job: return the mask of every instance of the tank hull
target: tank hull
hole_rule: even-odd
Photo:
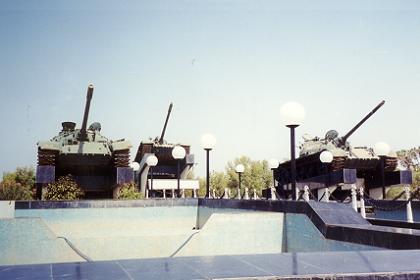
[[[316,153],[311,155],[300,157],[296,159],[296,181],[305,180],[331,172],[346,169],[357,169],[357,178],[365,178],[373,176],[372,174],[376,173],[381,167],[381,159],[377,158],[352,158],[340,156],[341,157],[333,157],[333,161],[328,164],[324,164],[319,160],[320,153]],[[291,183],[291,164],[289,160],[280,164],[274,173],[277,181],[282,185],[285,185]],[[385,157],[385,171],[394,171],[397,165],[397,157]]]
[[[134,161],[138,162],[140,163],[146,154],[154,153],[158,160],[158,164],[153,170],[155,178],[168,179],[172,179],[176,178],[177,172],[177,160],[174,159],[172,155],[172,150],[175,145],[171,144],[145,143],[142,142],[139,147]],[[185,149],[186,153],[186,157],[180,161],[180,169],[183,170],[186,166],[191,164],[194,160],[192,155],[190,153],[190,145],[180,145]]]

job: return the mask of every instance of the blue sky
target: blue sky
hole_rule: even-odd
[[[303,133],[323,136],[327,130],[336,128],[342,135],[384,98],[387,104],[349,140],[356,146],[372,146],[379,141],[387,141],[394,150],[419,146],[420,130],[418,123],[420,96],[420,1],[208,1],[121,1],[116,4],[104,1],[34,1],[1,1],[0,6],[0,115],[3,142],[0,146],[0,173],[14,170],[15,166],[36,165],[36,141],[50,139],[58,133],[62,121],[70,120],[81,123],[87,85],[92,82],[95,86],[89,122],[100,121],[104,135],[112,139],[127,138],[133,143],[132,157],[141,141],[160,134],[169,102],[175,103],[167,131],[167,141],[191,144],[197,160],[196,175],[204,174],[204,153],[200,147],[200,135],[211,131],[219,141],[211,156],[212,170],[223,170],[227,161],[244,154],[254,159],[285,158],[289,156],[288,130],[280,123],[279,108],[288,100],[298,101],[306,107],[307,118],[297,132],[298,140]]]

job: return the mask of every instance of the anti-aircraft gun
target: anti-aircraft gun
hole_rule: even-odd
[[[140,189],[144,191],[146,184],[146,179],[148,175],[143,175],[143,180],[141,175],[147,167],[146,160],[149,155],[154,154],[158,159],[158,163],[156,167],[153,167],[153,179],[177,179],[177,160],[174,159],[172,155],[172,149],[176,146],[182,146],[186,152],[185,158],[181,160],[180,166],[181,178],[185,178],[191,168],[194,164],[194,155],[190,153],[190,145],[169,143],[165,140],[165,136],[168,123],[172,110],[174,104],[170,103],[163,128],[160,137],[157,137],[148,141],[141,141],[134,161],[140,164],[139,173],[139,181]]]
[[[90,110],[90,106],[93,94],[94,85],[89,85],[88,88],[81,129],[76,129],[76,123],[67,121],[62,123],[62,129],[57,136],[48,141],[41,141],[37,143],[38,149],[38,162],[36,179],[38,194],[42,186],[52,182],[62,176],[72,175],[78,184],[85,192],[87,197],[111,197],[112,189],[118,184],[128,182],[133,180],[132,170],[129,166],[129,151],[132,146],[130,142],[124,139],[113,141],[108,139],[100,134],[101,126],[99,122],[94,122],[87,129],[87,124]]]
[[[345,169],[357,169],[358,177],[377,169],[380,164],[380,158],[374,152],[372,148],[364,147],[352,147],[348,141],[349,137],[358,129],[374,114],[384,105],[385,101],[382,101],[369,113],[342,137],[338,137],[339,133],[335,130],[328,131],[323,139],[316,137],[312,137],[307,134],[303,136],[304,141],[300,146],[300,153],[296,161],[297,180],[303,180],[321,175],[326,172],[325,168],[330,172]],[[284,184],[290,183],[290,161],[281,163],[276,173],[278,181]],[[396,153],[385,157],[385,170],[390,171],[396,170],[397,162]],[[324,151],[330,151],[333,156],[332,162],[326,166],[320,162],[319,156]]]

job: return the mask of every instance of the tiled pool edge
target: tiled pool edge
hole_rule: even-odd
[[[15,209],[47,209],[70,208],[108,208],[131,207],[164,207],[187,206],[198,206],[198,199],[190,198],[184,199],[153,199],[131,200],[87,200],[65,201],[15,201]]]
[[[0,266],[0,278],[11,279],[20,275],[25,275],[24,279],[32,279],[28,270],[42,274],[42,268],[46,268],[46,273],[54,273],[54,278],[61,277],[61,272],[72,279],[77,279],[77,272],[90,273],[100,273],[102,279],[112,279],[118,274],[124,279],[140,278],[145,279],[158,273],[164,278],[171,280],[170,273],[182,273],[183,277],[197,278],[242,279],[357,279],[420,279],[420,269],[417,262],[420,257],[420,250],[401,250],[399,251],[371,251],[304,253],[288,253],[269,255],[193,257],[166,258],[160,259],[139,259],[115,261],[98,261],[90,263],[77,263],[11,266]],[[185,206],[223,208],[305,214],[325,237],[335,240],[362,244],[384,242],[390,235],[390,240],[399,241],[396,244],[390,241],[385,245],[392,247],[401,246],[398,243],[406,242],[411,246],[418,243],[419,235],[417,230],[413,234],[408,234],[411,230],[398,230],[386,227],[374,226],[362,219],[359,214],[344,205],[320,203],[315,202],[275,201],[183,199],[156,200],[114,201],[52,202],[34,202],[25,204],[17,201],[16,209],[81,208],[147,207],[162,207]],[[184,268],[192,265],[203,269],[199,275],[187,275]],[[143,274],[145,268],[149,267],[150,263],[154,263],[158,270]],[[226,271],[226,266],[232,261],[234,269]],[[255,269],[256,265],[261,270],[268,273],[256,274]],[[411,236],[414,241],[407,241],[406,236]],[[129,271],[131,278],[127,277],[124,270]],[[169,265],[170,270],[161,270]],[[106,272],[109,267],[113,273]],[[349,240],[342,240],[343,236]],[[295,265],[298,269],[294,270]]]
[[[391,249],[420,249],[420,231],[416,230],[395,228],[372,225],[347,205],[334,203],[326,203],[310,201],[309,203],[297,201],[245,200],[217,200],[199,199],[199,206],[219,208],[226,208],[243,209],[265,211],[271,211],[288,213],[305,214],[325,237],[329,239]]]
[[[323,235],[325,237],[329,239],[391,249],[420,249],[420,230],[403,229],[372,225],[349,207],[349,205],[333,203],[326,203],[311,201],[308,203],[302,201],[266,200],[206,199],[201,198],[197,199],[159,199],[137,200],[91,200],[69,201],[16,201],[14,209],[84,208],[105,208],[128,207],[165,207],[188,206],[216,208],[225,208],[302,214],[306,215]]]

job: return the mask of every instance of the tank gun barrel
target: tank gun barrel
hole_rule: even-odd
[[[78,140],[81,141],[87,141],[87,132],[86,130],[88,118],[90,108],[91,98],[92,100],[94,86],[91,83],[88,87],[87,92],[86,102],[84,112],[82,126],[79,133]]]
[[[381,107],[385,104],[385,102],[384,100],[381,102],[369,113],[360,121],[348,132],[343,137],[339,138],[339,142],[340,144],[344,144],[351,135],[362,125]]]
[[[166,118],[164,126],[160,137],[159,142],[161,144],[163,144],[165,134],[166,130],[166,129],[170,115],[172,110],[173,105],[172,101],[169,106],[168,112]]]

